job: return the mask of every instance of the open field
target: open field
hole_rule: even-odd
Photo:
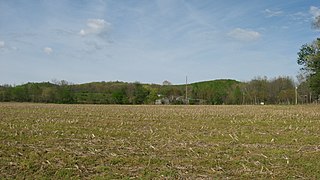
[[[72,178],[125,179],[134,178],[151,179],[204,179],[219,178],[244,179],[259,178],[320,179],[320,106],[315,105],[295,106],[123,106],[91,105],[72,105],[0,103],[0,179],[10,178],[21,179],[46,178],[51,179]]]

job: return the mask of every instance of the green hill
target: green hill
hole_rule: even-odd
[[[102,104],[154,104],[156,103],[169,104],[257,104],[261,102],[266,102],[271,104],[280,103],[292,104],[294,100],[294,85],[293,81],[286,77],[280,77],[272,80],[262,79],[255,79],[247,83],[229,79],[224,79],[191,83],[186,86],[185,84],[179,85],[170,85],[146,84],[142,84],[138,82],[131,83],[118,81],[112,82],[93,82],[81,84],[74,84],[63,81],[52,83],[47,82],[39,83],[28,83],[16,86],[5,85],[0,87],[0,101],[31,102],[58,103]]]
[[[221,80],[217,80],[201,82],[190,84],[191,88],[191,98],[197,100],[201,101],[205,101],[206,104],[239,104],[240,102],[241,94],[239,86],[241,83],[235,80],[226,79],[226,80],[222,79]]]

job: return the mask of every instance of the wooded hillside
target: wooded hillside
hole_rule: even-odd
[[[217,80],[193,83],[187,85],[174,85],[142,84],[138,82],[131,83],[123,82],[94,82],[82,84],[73,84],[63,80],[55,83],[46,82],[40,83],[28,83],[21,85],[14,86],[10,85],[4,85],[0,86],[0,101],[5,102],[13,101],[18,102],[32,102],[55,103],[73,103],[96,104],[258,104],[262,103],[269,104],[294,104],[295,100],[295,86],[293,80],[288,77],[279,77],[270,80],[265,77],[263,78],[256,78],[248,82],[241,82],[234,80]],[[298,97],[299,102],[312,102],[318,98],[311,95],[310,90],[302,84],[298,89],[299,96]],[[186,97],[186,89],[187,91],[187,100]]]

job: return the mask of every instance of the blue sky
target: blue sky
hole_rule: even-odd
[[[290,76],[294,78],[299,73],[299,67],[296,63],[297,53],[301,45],[312,41],[319,36],[320,32],[311,28],[311,23],[315,17],[320,15],[320,1],[316,0],[170,0],[17,0],[0,0],[0,84],[19,84],[29,82],[38,82],[55,80],[65,80],[75,83],[82,83],[96,81],[114,81],[118,80],[130,82],[139,81],[145,83],[156,83],[161,84],[164,80],[168,80],[175,84],[184,83],[186,74],[191,82],[227,78],[243,81],[248,81],[258,76],[266,76],[270,78],[281,76]]]

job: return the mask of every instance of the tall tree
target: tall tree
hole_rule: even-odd
[[[145,103],[146,100],[148,95],[149,95],[149,93],[143,86],[143,85],[138,82],[135,82],[134,85],[135,89],[134,90],[134,95],[133,104],[141,104]]]
[[[320,40],[319,38],[310,44],[305,44],[303,45],[298,53],[298,56],[297,63],[302,66],[301,70],[307,77],[310,87],[316,94],[320,94]]]

